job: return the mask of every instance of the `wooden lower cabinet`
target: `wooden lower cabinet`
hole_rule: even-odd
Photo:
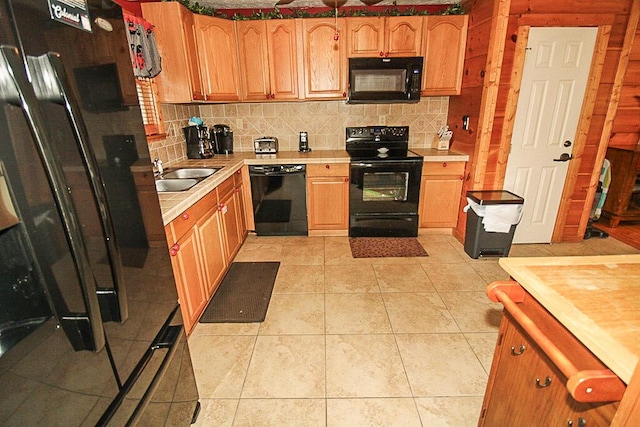
[[[313,231],[332,230],[348,231],[349,211],[349,164],[307,164],[307,194],[308,228],[311,235]]]
[[[223,277],[246,237],[246,231],[241,193],[242,185],[241,173],[228,179],[171,222],[165,228],[178,294],[187,334],[191,332],[207,304],[215,292]]]
[[[534,339],[525,331],[512,315],[505,311],[502,317],[495,353],[478,426],[506,426],[525,425],[548,426],[609,426],[618,406],[618,402],[586,403],[576,401],[566,388],[567,379],[560,370],[550,359]],[[585,370],[595,370],[607,368],[527,293],[524,302],[516,304],[578,369]]]
[[[224,275],[229,261],[225,253],[222,236],[222,225],[221,214],[217,206],[215,206],[197,222],[197,228],[204,271],[204,278],[206,295],[208,300],[213,295]]]
[[[240,174],[229,178],[218,187],[218,193],[220,200],[219,208],[221,215],[223,238],[225,246],[225,256],[230,261],[237,253],[243,242],[247,232],[244,217],[242,195],[242,182],[239,180]]]
[[[422,169],[421,190],[419,206],[419,228],[448,228],[456,226],[459,212],[465,166],[465,162],[425,162]]]
[[[173,244],[170,248],[172,265],[177,288],[179,301],[181,308],[185,329],[188,334],[197,322],[206,305],[207,301],[205,286],[204,268],[202,263],[203,259],[200,252],[198,230],[194,227]]]

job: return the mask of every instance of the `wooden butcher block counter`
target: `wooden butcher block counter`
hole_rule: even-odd
[[[501,258],[499,264],[513,280],[493,282],[487,287],[487,294],[491,300],[502,303],[504,309],[479,425],[529,425],[532,421],[540,425],[597,426],[640,425],[640,370],[637,366],[640,355],[640,255],[525,258]]]
[[[499,261],[501,267],[505,270],[596,356],[625,382],[629,383],[640,356],[640,255],[621,255],[615,256],[563,257],[525,258],[504,258]]]

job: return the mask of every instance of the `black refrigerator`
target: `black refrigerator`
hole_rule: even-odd
[[[157,196],[145,189],[140,177],[154,178],[136,90],[121,8],[108,0],[0,0],[0,426],[189,425],[198,414],[198,395],[166,243],[157,237],[164,235]]]

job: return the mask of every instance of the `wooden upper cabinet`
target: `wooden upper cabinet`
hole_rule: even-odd
[[[240,101],[240,91],[238,57],[236,38],[235,21],[201,15],[193,15],[196,35],[196,42],[201,65],[203,69],[203,78],[205,90],[205,99],[213,101]]]
[[[272,98],[281,99],[297,99],[299,94],[298,63],[297,29],[295,20],[271,20],[266,22],[269,59],[270,81]]]
[[[348,57],[362,57],[419,56],[421,52],[423,18],[419,16],[403,16],[399,17],[356,17],[347,19]]]
[[[313,18],[311,19],[301,19],[304,59],[304,94],[306,98],[346,98],[347,82],[347,67],[345,18],[332,19],[324,18]],[[334,40],[337,33],[339,40]]]
[[[159,52],[162,58],[162,71],[155,79],[158,86],[161,102],[174,103],[190,102],[194,100],[204,100],[204,94],[196,45],[193,21],[193,14],[178,2],[149,2],[141,4],[144,18],[156,27],[155,36]]]
[[[380,17],[355,17],[347,19],[347,33],[348,57],[372,57],[383,56],[384,52],[384,18]]]
[[[297,99],[299,94],[298,73],[298,59],[296,39],[296,25],[294,20],[270,20],[268,21],[238,21],[236,25],[241,72],[242,86],[242,99],[247,100]]]
[[[400,17],[385,17],[385,47],[384,56],[403,56],[407,57],[416,56],[420,56],[422,41],[423,16],[404,16]]]
[[[422,55],[425,59],[423,76],[422,93],[426,95],[460,95],[461,88],[468,20],[468,15],[449,15],[447,16],[430,16],[424,17],[424,37],[422,49]]]

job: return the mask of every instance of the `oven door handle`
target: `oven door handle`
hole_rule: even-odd
[[[354,163],[353,166],[360,167],[372,167],[375,166],[371,163]]]

